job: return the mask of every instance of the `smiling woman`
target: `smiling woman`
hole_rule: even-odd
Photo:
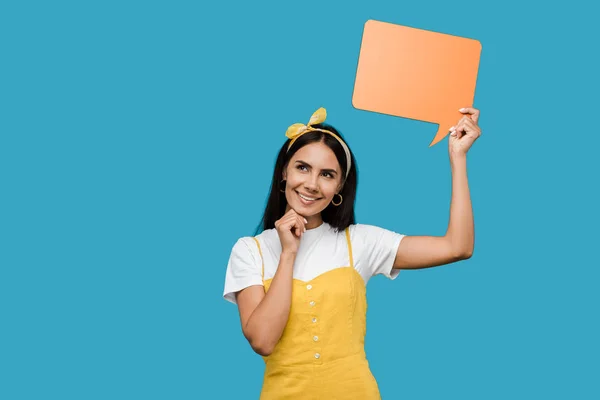
[[[307,230],[318,226],[324,221],[340,231],[354,223],[354,206],[357,184],[357,170],[356,161],[341,133],[331,126],[324,123],[324,115],[323,120],[315,119],[318,123],[309,126],[297,136],[291,131],[295,124],[288,130],[287,136],[291,137],[282,147],[276,160],[269,197],[262,221],[262,229],[267,230],[275,227],[275,222],[292,209],[308,219]],[[319,198],[313,203],[303,202],[300,194],[311,199]]]
[[[401,268],[423,268],[464,259],[467,251],[461,251],[452,244],[468,245],[470,220],[467,210],[468,187],[465,193],[466,178],[462,176],[460,156],[455,163],[459,173],[453,183],[460,200],[454,204],[450,233],[442,238],[407,236],[380,227],[355,223],[354,207],[357,185],[356,161],[341,133],[324,122],[326,114],[323,108],[314,113],[308,125],[293,124],[286,134],[289,139],[281,148],[276,161],[268,202],[256,237],[241,237],[233,247],[226,272],[224,298],[238,306],[243,333],[255,352],[263,356],[266,364],[261,399],[333,398],[342,399],[380,399],[379,387],[371,372],[364,349],[366,326],[366,284],[372,276],[382,275],[395,280]],[[467,126],[461,121],[451,136],[458,137]]]
[[[289,163],[290,167],[283,172],[282,182],[286,182],[285,197],[289,200],[286,208],[286,212],[292,209],[304,216],[309,220],[305,228],[311,229],[320,225],[322,221],[320,214],[332,201],[335,195],[340,193],[342,185],[340,166],[334,154],[329,147],[321,142],[313,142],[301,148],[294,155]]]

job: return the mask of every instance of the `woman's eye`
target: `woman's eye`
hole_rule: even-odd
[[[302,170],[307,170],[308,168],[306,166],[302,165],[298,165],[297,168],[297,169]],[[328,172],[324,172],[323,175],[329,178],[333,178],[333,175]]]

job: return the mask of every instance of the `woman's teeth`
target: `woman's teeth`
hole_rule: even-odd
[[[317,199],[315,198],[309,198],[305,196],[301,195],[303,194],[298,193],[301,198],[307,201],[314,201]]]

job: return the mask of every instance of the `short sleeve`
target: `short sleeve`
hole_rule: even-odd
[[[399,275],[400,269],[393,269],[393,266],[399,245],[405,235],[389,230],[372,225],[360,224],[355,224],[351,237],[355,261],[355,267],[362,276],[367,279],[375,275],[383,275],[390,279],[394,279]]]
[[[227,266],[223,298],[233,304],[237,304],[236,300],[235,293],[250,286],[257,285],[263,285],[262,274],[262,260],[256,243],[252,237],[242,237],[233,246]]]

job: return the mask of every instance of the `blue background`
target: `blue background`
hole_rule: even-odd
[[[356,155],[359,169],[357,220],[411,235],[443,235],[448,224],[451,181],[446,140],[429,149],[438,127],[434,124],[353,109],[351,100],[364,22],[372,19],[480,40],[482,49],[474,106],[481,110],[482,135],[468,154],[468,169],[476,226],[476,248],[472,259],[440,267],[402,272],[395,282],[375,277],[368,286],[367,354],[384,399],[599,398],[598,291],[598,97],[597,22],[583,2],[530,5],[525,2],[366,2],[217,3],[149,1],[43,2],[3,2],[0,11],[0,399],[258,399],[264,365],[242,336],[236,307],[222,300],[226,263],[237,237],[252,235],[263,211],[276,154],[289,124],[306,121],[317,107],[327,107],[329,121],[343,132]]]

